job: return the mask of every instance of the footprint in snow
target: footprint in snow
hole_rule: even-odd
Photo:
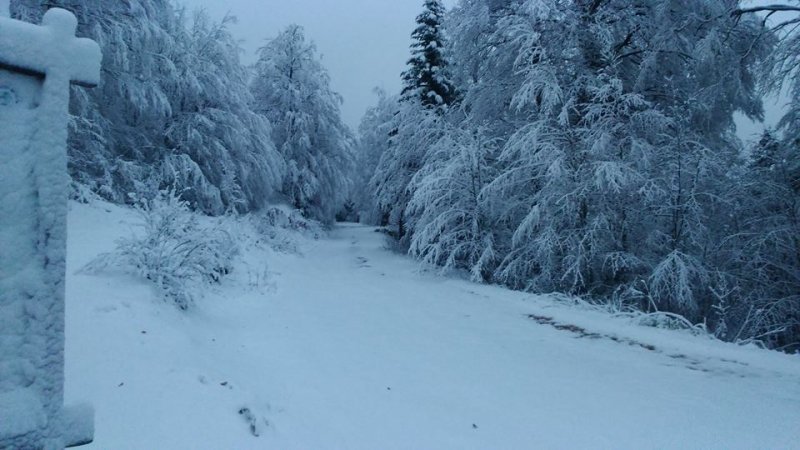
[[[260,416],[250,409],[250,408],[246,406],[239,409],[238,413],[245,421],[249,425],[250,433],[255,437],[259,437],[265,429],[272,427],[270,423],[266,418]]]
[[[358,268],[368,268],[372,267],[368,264],[369,260],[367,258],[363,257],[357,257]]]

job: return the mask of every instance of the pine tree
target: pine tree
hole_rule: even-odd
[[[443,24],[445,9],[439,0],[425,0],[424,5],[424,10],[416,19],[417,27],[411,35],[414,42],[411,44],[412,56],[407,62],[408,68],[402,75],[404,86],[402,94],[404,100],[416,98],[427,108],[452,105],[458,97],[455,87],[449,77],[448,68],[449,64],[445,52],[445,40],[443,30]]]

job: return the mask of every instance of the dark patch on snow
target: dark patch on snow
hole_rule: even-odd
[[[248,423],[250,432],[253,436],[258,437],[260,436],[262,430],[262,426],[270,427],[269,421],[263,418],[259,420],[255,413],[248,407],[242,407],[238,412],[244,419]]]
[[[606,338],[619,342],[619,339],[615,336],[604,336],[598,333],[590,332],[583,328],[572,324],[564,324],[556,322],[552,317],[541,316],[532,314],[527,317],[543,325],[548,325],[558,330],[570,332],[577,335],[581,338],[600,339],[605,337]]]
[[[369,261],[366,257],[360,256],[358,257],[357,258],[357,262],[358,268],[368,268],[372,267],[368,264]]]
[[[603,334],[588,331],[582,327],[571,324],[558,323],[554,318],[550,317],[533,314],[528,314],[528,318],[535,321],[540,324],[550,326],[561,331],[566,331],[575,334],[578,338],[599,339],[603,339],[626,345],[643,349],[652,352],[664,355],[672,359],[681,361],[681,366],[696,371],[707,373],[718,373],[728,375],[734,375],[745,376],[729,369],[712,367],[708,367],[707,362],[701,359],[690,357],[684,354],[677,353],[673,354],[667,353],[653,345],[645,343],[632,339],[610,334]],[[723,363],[736,365],[740,367],[746,367],[748,364],[733,360],[720,358],[715,360]]]
[[[259,433],[257,427],[257,422],[254,415],[249,408],[245,407],[240,409],[238,413],[245,419],[249,425],[250,431],[252,435],[258,437]]]

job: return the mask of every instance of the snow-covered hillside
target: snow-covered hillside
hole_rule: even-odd
[[[634,326],[624,319],[556,304],[553,299],[479,285],[422,271],[415,262],[385,250],[383,235],[371,228],[352,225],[338,226],[328,238],[301,241],[301,254],[285,254],[247,244],[235,272],[185,313],[158,300],[152,287],[133,277],[111,274],[89,275],[76,272],[99,254],[113,249],[115,239],[129,233],[136,216],[129,210],[101,203],[89,205],[70,204],[67,300],[67,401],[92,401],[97,411],[95,449],[380,449],[693,448],[711,449],[800,448],[800,357],[725,344],[685,333]]]

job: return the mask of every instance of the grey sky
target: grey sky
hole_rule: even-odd
[[[379,86],[390,92],[398,91],[400,87],[400,75],[409,56],[410,34],[414,27],[414,18],[421,11],[423,0],[177,0],[191,8],[202,7],[215,19],[219,19],[229,12],[238,18],[238,23],[232,27],[234,35],[241,40],[246,53],[243,60],[247,63],[253,62],[256,49],[286,26],[293,23],[304,26],[308,37],[315,42],[331,75],[333,88],[344,97],[342,111],[344,120],[355,129],[366,109],[374,103],[373,87]],[[451,7],[457,0],[444,0],[445,5]]]

